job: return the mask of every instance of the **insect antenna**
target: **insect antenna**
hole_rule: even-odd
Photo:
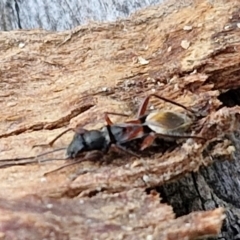
[[[25,165],[37,162],[43,162],[57,160],[61,160],[64,158],[53,158],[45,159],[41,161],[36,161],[37,158],[44,156],[51,153],[67,149],[65,148],[59,148],[57,149],[40,154],[39,154],[35,156],[19,158],[3,159],[0,160],[0,168],[3,168],[12,166],[16,166]]]
[[[38,158],[49,154],[52,153],[63,150],[66,150],[66,147],[62,147],[64,148],[59,148],[49,151],[46,152],[41,154],[36,155],[35,158]],[[38,162],[44,162],[54,160],[63,160],[63,158],[55,158],[51,159],[45,159]]]
[[[4,160],[4,163],[0,164],[0,168],[4,168],[14,166],[18,166],[30,164],[36,162],[32,160],[35,158],[31,157],[28,157],[30,158],[24,158],[24,159],[26,161],[22,162],[19,161],[23,159],[17,159],[18,160],[13,159],[15,160],[11,159],[7,160],[8,159]],[[19,162],[16,162],[17,161]]]

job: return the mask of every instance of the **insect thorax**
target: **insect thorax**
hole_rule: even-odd
[[[97,130],[92,130],[88,132],[84,135],[84,137],[88,150],[106,150],[104,149],[108,146],[105,145],[108,145],[108,139],[106,139],[106,137],[105,132]]]

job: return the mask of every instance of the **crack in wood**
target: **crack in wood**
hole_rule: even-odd
[[[68,125],[71,119],[88,110],[94,106],[95,105],[90,103],[85,105],[84,105],[74,109],[67,115],[52,122],[45,122],[37,123],[14,130],[13,131],[4,133],[0,135],[0,138],[4,138],[15,135],[18,135],[28,131],[39,131],[44,129],[49,130],[60,128]]]

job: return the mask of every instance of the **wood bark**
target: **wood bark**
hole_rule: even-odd
[[[2,110],[0,118],[0,156],[1,176],[0,205],[1,239],[27,239],[34,235],[36,239],[174,239],[195,239],[199,237],[221,239],[239,239],[239,152],[239,116],[240,24],[240,10],[238,1],[213,1],[199,0],[178,4],[168,3],[140,11],[128,19],[106,24],[92,24],[59,33],[40,30],[0,32],[0,62],[0,105]],[[153,92],[177,101],[196,111],[198,115],[192,131],[205,137],[208,141],[203,141],[191,139],[182,141],[163,152],[159,151],[143,154],[143,159],[136,159],[128,156],[108,154],[109,161],[104,164],[87,162],[66,168],[43,178],[44,173],[62,165],[66,161],[41,162],[45,157],[33,159],[34,163],[23,166],[18,165],[22,160],[3,161],[7,159],[34,156],[47,150],[43,148],[31,148],[36,144],[46,143],[68,127],[83,126],[89,129],[104,126],[103,111],[131,113],[133,118],[143,98]],[[72,138],[72,132],[57,141],[53,148],[66,147]],[[157,101],[151,101],[151,108],[174,109],[171,105]],[[51,153],[47,158],[64,158],[64,152]],[[113,117],[114,122],[124,122],[125,118]],[[16,166],[6,167],[6,164],[14,162]]]
[[[113,21],[128,16],[135,11],[147,6],[162,2],[159,0],[140,0],[142,1],[134,0],[130,1],[120,0],[117,1],[113,0],[92,0],[88,1],[56,0],[1,0],[0,3],[0,30],[26,29],[31,29],[42,28],[48,30],[55,30],[60,31],[70,29],[89,22],[90,21],[102,21],[100,22]]]

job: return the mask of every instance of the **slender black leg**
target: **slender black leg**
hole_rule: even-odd
[[[140,155],[139,155],[128,149],[127,149],[121,145],[116,143],[117,144],[112,144],[112,146],[129,155],[131,155],[135,157],[140,158]]]

